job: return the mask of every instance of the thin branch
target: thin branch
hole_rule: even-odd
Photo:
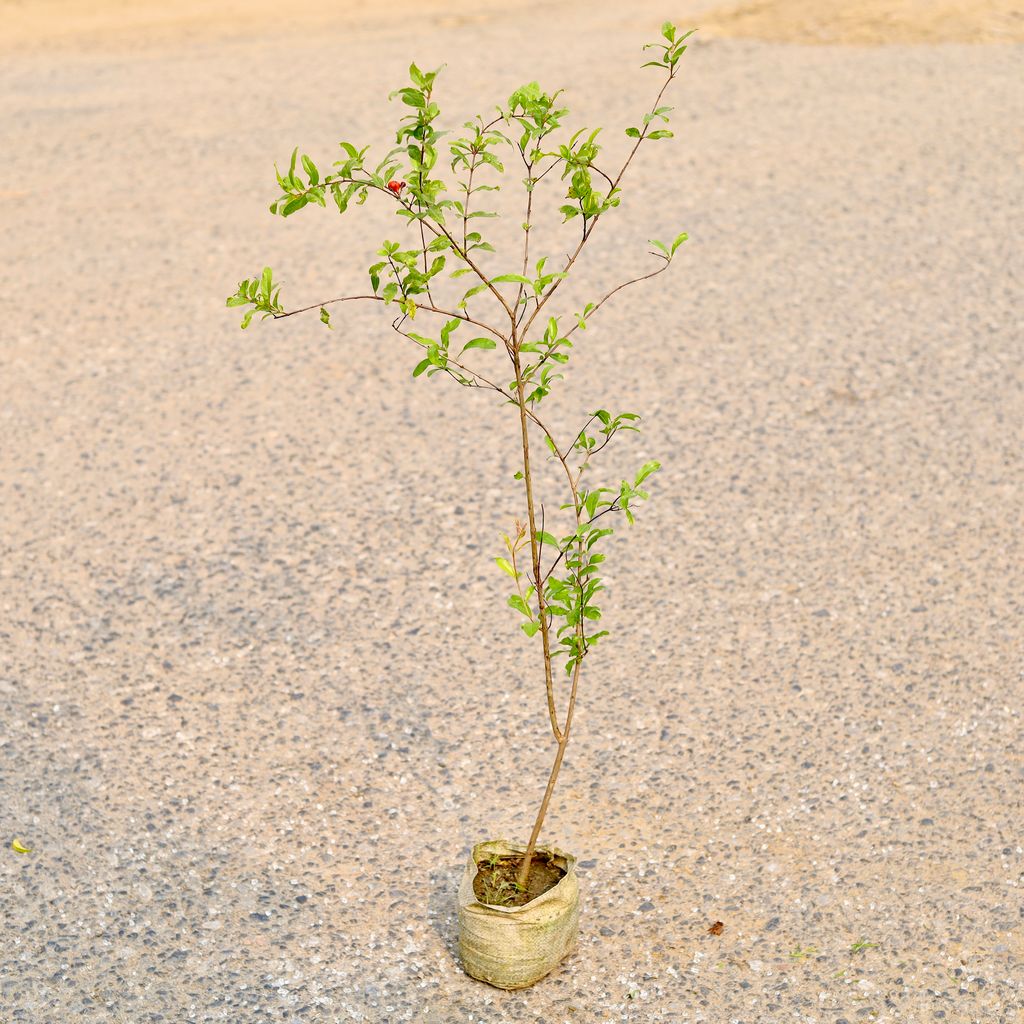
[[[429,230],[433,231],[436,237],[443,236],[447,238],[457,254],[473,271],[499,301],[514,326],[516,319],[504,296],[469,256],[465,249],[460,249],[457,242],[442,221],[437,221],[437,228],[429,220],[423,220]]]
[[[449,356],[446,361],[448,365],[453,366],[467,374],[477,382],[475,386],[492,390],[500,394],[510,402],[514,403],[515,399],[513,395],[478,372],[468,367]],[[399,334],[414,342],[421,349],[422,345],[409,334],[401,329],[401,325],[406,318],[402,317],[392,324],[392,328]]]
[[[527,175],[527,204],[524,225],[524,235],[522,276],[526,276],[528,265],[533,194],[532,162],[528,162],[524,152],[520,147],[520,152]],[[528,303],[523,303],[522,312],[519,311],[519,305],[523,295],[524,285],[520,282],[518,288],[514,307],[517,312],[517,328],[525,313]]]
[[[600,170],[595,164],[591,163],[589,167],[607,181],[609,185],[614,187],[612,180],[606,173]]]
[[[607,301],[618,292],[629,286],[648,280],[664,272],[671,263],[666,260],[658,269],[646,274],[627,281],[615,287],[601,298],[590,311],[588,316],[592,316]],[[564,337],[568,337],[581,327],[580,321],[577,322],[567,333]]]
[[[670,264],[669,260],[656,270],[623,283],[612,289],[595,304],[588,314],[589,319],[609,299],[619,291],[634,284],[650,279],[665,271]],[[549,359],[553,349],[543,355],[533,367],[534,372],[538,371]],[[566,333],[563,337],[568,338],[582,327],[578,320]]]
[[[609,512],[623,510],[616,503],[619,498],[615,498],[611,505],[598,512],[592,517],[585,522],[581,522],[580,525],[590,525],[603,515]],[[569,548],[561,550],[559,554],[543,577],[545,583],[562,559]]]
[[[593,220],[571,256],[562,270],[562,277],[556,279],[538,303],[533,313],[527,321],[523,333],[527,332],[540,311],[553,295],[572,268],[584,245],[591,236],[602,214],[598,213]],[[645,140],[650,125],[646,123],[611,186],[609,194],[616,189],[630,165],[641,143]],[[673,69],[659,91],[652,108],[657,108],[666,90],[676,75]]]
[[[591,415],[574,439],[568,448],[566,452],[573,450],[587,428],[597,417],[596,415]]]
[[[539,182],[541,180],[552,170],[562,162],[560,158],[555,160],[543,171],[535,178],[535,182]]]
[[[490,325],[459,312],[448,310],[432,305],[423,305],[417,304],[417,309],[461,320],[479,327],[491,333],[507,345],[508,338]],[[274,319],[282,319],[325,306],[346,301],[367,300],[387,303],[383,296],[373,295],[357,295],[334,298],[286,312],[273,314]]]
[[[418,173],[418,183],[417,208],[420,215],[419,224],[423,261],[424,277],[427,278],[429,261],[422,214],[423,206],[421,198],[424,180],[423,167],[426,145],[426,136],[429,126],[429,121],[423,121],[424,115],[422,111],[419,115],[420,127],[423,134],[420,140],[420,169]],[[426,279],[426,292],[432,305],[433,300],[430,288],[429,279]],[[424,96],[428,107],[430,102],[431,89],[429,85]]]
[[[463,208],[463,251],[468,251],[468,229],[469,207],[472,191],[472,182],[476,164],[476,152],[473,155],[473,161],[469,169],[465,202]]]
[[[314,190],[326,189],[335,184],[353,183],[385,194],[404,208],[436,237],[445,236],[456,253],[488,288],[501,304],[512,323],[516,323],[516,317],[503,295],[471,258],[465,248],[461,248],[442,220],[431,222],[425,213],[415,211],[411,203],[394,194],[385,187],[379,186],[366,179],[335,177],[328,175],[320,184],[311,187],[300,193],[288,193],[294,198],[303,195],[307,195]]]

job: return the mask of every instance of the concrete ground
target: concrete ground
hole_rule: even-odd
[[[416,12],[271,32],[248,24],[216,35],[19,48],[0,64],[4,165],[0,204],[5,306],[0,351],[0,1024],[301,1021],[438,1024],[645,1022],[1015,1022],[1024,1020],[1022,624],[1024,391],[1020,243],[1024,231],[1022,50],[1016,45],[817,47],[713,37],[692,47],[674,98],[677,139],[644,149],[621,208],[594,240],[564,313],[647,265],[646,238],[691,233],[669,275],[615,297],[582,340],[549,416],[569,436],[596,405],[644,413],[646,430],[601,453],[601,480],[615,482],[650,457],[664,462],[636,527],[608,543],[607,641],[586,664],[578,721],[545,836],[582,860],[583,911],[580,950],[533,990],[505,994],[466,978],[454,957],[454,892],[471,843],[527,833],[551,755],[535,647],[520,634],[493,557],[524,500],[514,479],[517,421],[485,396],[409,374],[418,357],[375,308],[339,307],[331,333],[312,316],[240,331],[224,300],[239,280],[271,262],[292,306],[361,288],[372,251],[397,229],[378,209],[270,218],[274,166],[297,144],[327,163],[339,138],[389,145],[395,109],[385,101],[411,60],[445,69],[440,93],[454,126],[531,78],[564,87],[580,124],[605,124],[612,156],[653,90],[638,51],[666,14],[664,6],[594,4]]]

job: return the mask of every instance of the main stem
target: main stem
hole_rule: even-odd
[[[517,883],[522,888],[526,887],[537,842],[558,777],[568,742],[573,718],[582,658],[578,659],[574,667],[572,686],[564,725],[559,729],[554,701],[548,618],[544,595],[544,583],[541,575],[540,550],[537,535],[534,504],[525,390],[517,341],[513,330],[512,353],[516,376],[516,398],[520,415],[523,455],[523,473],[526,491],[534,582],[538,599],[538,611],[541,627],[548,706],[552,729],[557,742],[556,754],[545,791],[517,877]]]
[[[516,398],[520,415],[523,457],[523,475],[525,483],[534,585],[536,589],[545,668],[545,683],[550,723],[555,739],[561,741],[562,733],[559,728],[555,705],[551,664],[549,626],[544,593],[540,570],[540,547],[537,536],[527,417],[525,390],[517,341],[513,325],[511,348],[516,377]]]
[[[531,834],[528,845],[517,875],[517,884],[524,889],[527,884],[529,873],[537,842],[558,777],[570,735],[582,659],[578,659],[574,667],[572,687],[565,721],[557,747],[556,753],[543,798]],[[550,670],[550,660],[547,666]]]

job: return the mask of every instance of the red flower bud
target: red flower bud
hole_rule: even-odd
[[[387,183],[387,188],[393,192],[396,196],[400,195],[401,191],[406,187],[406,183],[404,181],[392,180]]]

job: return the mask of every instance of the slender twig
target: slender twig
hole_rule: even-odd
[[[589,525],[608,512],[617,511],[622,511],[621,506],[616,505],[617,498],[608,506],[580,525]],[[554,570],[561,561],[568,549],[563,549],[559,554],[542,578],[545,583]]]
[[[433,230],[436,236],[442,235],[447,238],[457,254],[487,287],[498,300],[509,317],[511,324],[515,324],[516,318],[505,297],[470,257],[465,249],[460,249],[457,242],[442,221],[437,223],[438,231],[431,222],[425,221],[429,230]]]
[[[420,168],[418,174],[417,205],[420,235],[423,259],[424,277],[427,278],[429,261],[422,213],[423,209],[422,198],[423,183],[424,179],[423,170],[426,148],[426,134],[429,128],[429,122],[425,120],[425,114],[421,111],[419,115],[420,127],[422,134],[420,141]],[[432,305],[433,301],[430,289],[429,279],[426,279],[426,292]],[[427,106],[429,106],[431,90],[428,86],[425,92],[425,99]]]
[[[568,447],[567,452],[573,450],[583,435],[585,431],[597,416],[594,414],[589,418],[576,436],[573,441]]]
[[[524,233],[522,276],[526,276],[528,264],[532,215],[533,195],[532,162],[528,162],[524,151],[519,149],[527,174],[527,201],[526,212],[523,229]],[[523,295],[524,285],[521,281],[517,290],[515,306],[517,313],[517,326],[521,322],[529,303],[523,303],[522,311],[519,311],[519,305]]]
[[[461,320],[479,327],[489,332],[506,344],[508,343],[508,338],[492,326],[465,314],[432,305],[417,305],[417,309]],[[358,300],[367,300],[388,303],[384,296],[372,295],[356,295],[339,297],[281,313],[273,313],[274,319],[282,319],[325,306],[337,303]]]
[[[656,270],[618,285],[602,297],[587,314],[587,319],[593,316],[601,307],[604,303],[619,291],[630,286],[650,279],[665,271],[670,264],[667,260]],[[531,367],[532,375],[549,361],[553,348],[541,356],[537,363]],[[562,337],[566,339],[572,336],[583,324],[578,321]]]
[[[590,223],[590,227],[586,232],[562,270],[562,276],[555,280],[539,301],[534,311],[526,323],[523,333],[527,332],[540,311],[557,290],[559,286],[571,270],[583,247],[591,236],[602,215],[598,213]],[[630,165],[640,145],[645,140],[650,124],[645,124],[612,184],[609,194],[616,189]],[[660,89],[652,108],[657,108],[665,91],[675,77],[673,69]]]
[[[504,388],[485,377],[477,371],[468,367],[449,356],[446,361],[449,365],[454,366],[471,376],[479,382],[478,386],[487,388],[500,394],[510,402],[515,402],[514,396]],[[392,328],[398,333],[412,341],[418,346],[422,348],[421,344],[408,333],[400,329],[405,316],[392,323]]]
[[[535,178],[535,183],[540,181],[552,170],[561,163],[561,159],[556,159]]]
[[[467,182],[466,197],[463,209],[463,251],[468,251],[468,231],[469,207],[472,191],[472,184],[473,176],[476,165],[476,153],[474,152],[473,157],[473,161],[469,169]]]
[[[432,221],[427,218],[427,213],[413,211],[411,203],[395,195],[385,187],[375,185],[371,180],[327,176],[319,185],[311,187],[299,193],[288,193],[293,197],[307,195],[315,190],[323,190],[333,184],[353,183],[386,194],[405,208],[436,237],[445,237],[458,255],[497,299],[504,309],[510,320],[514,325],[516,318],[505,297],[469,255],[465,247],[460,248],[458,243],[442,220]]]

